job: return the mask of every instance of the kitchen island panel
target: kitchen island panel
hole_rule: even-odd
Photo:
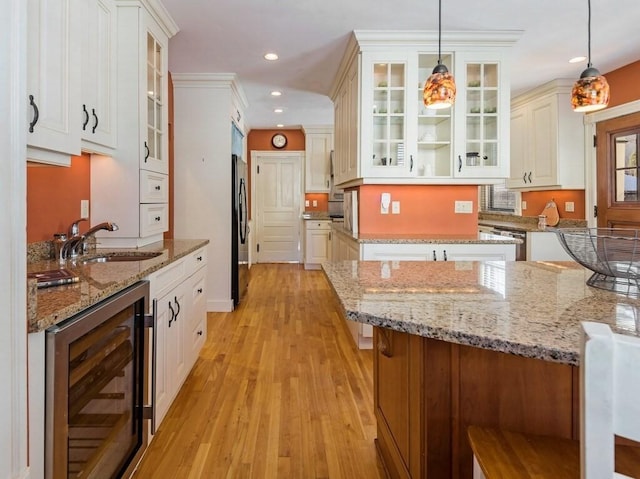
[[[577,367],[450,343],[382,328],[375,328],[374,383],[375,412],[378,423],[378,448],[392,478],[442,477],[468,479],[472,478],[472,455],[466,432],[469,425],[492,426],[522,432],[578,439],[578,371]]]

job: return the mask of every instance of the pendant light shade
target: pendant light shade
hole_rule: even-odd
[[[423,94],[423,100],[426,107],[430,109],[438,109],[451,107],[455,101],[456,91],[456,87],[453,75],[448,70],[441,60],[441,0],[439,0],[439,20],[438,43],[438,62],[425,84]]]
[[[574,112],[593,112],[604,108],[608,105],[610,92],[609,85],[606,79],[596,68],[592,67],[591,58],[591,2],[588,0],[588,62],[587,67],[573,86],[571,101]]]

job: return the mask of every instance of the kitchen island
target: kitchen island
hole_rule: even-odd
[[[348,319],[374,326],[374,396],[379,452],[392,478],[472,478],[472,454],[465,434],[469,424],[492,425],[523,432],[571,438],[578,438],[578,372],[581,337],[580,320],[606,322],[618,333],[640,335],[640,300],[592,288],[585,284],[591,272],[572,262],[440,262],[347,261],[322,264],[323,268]]]

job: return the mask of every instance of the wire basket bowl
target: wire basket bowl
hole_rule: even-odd
[[[554,230],[560,242],[569,255],[579,263],[594,272],[587,282],[591,286],[612,291],[636,296],[640,296],[640,230],[616,228],[560,228]]]

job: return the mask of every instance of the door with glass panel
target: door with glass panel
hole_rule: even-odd
[[[405,177],[414,170],[414,151],[408,151],[407,132],[407,118],[411,117],[407,110],[408,106],[407,98],[408,58],[403,54],[390,54],[383,57],[376,57],[363,52],[362,61],[362,119],[361,124],[362,136],[362,163],[363,177]]]
[[[455,105],[456,125],[455,133],[456,143],[453,168],[455,177],[504,178],[508,173],[508,158],[504,158],[509,150],[509,124],[510,112],[509,103],[508,74],[498,52],[484,56],[474,53],[458,53],[456,57],[456,80],[458,92]]]
[[[638,163],[638,152],[640,148],[640,113],[637,113],[597,123],[596,127],[597,139],[597,223],[599,227],[608,227],[640,229],[640,167]]]

